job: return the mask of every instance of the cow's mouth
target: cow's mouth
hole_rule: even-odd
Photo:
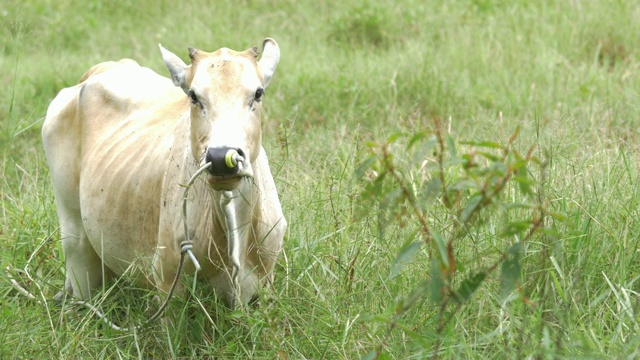
[[[244,178],[252,178],[253,174],[251,170],[251,165],[246,159],[245,152],[238,148],[224,147],[209,147],[203,155],[201,162],[204,166],[200,169],[206,170],[206,179],[209,185],[213,190],[224,191],[231,191],[236,189],[241,183]]]
[[[242,180],[246,177],[239,174],[229,175],[214,175],[208,174],[207,181],[211,187],[215,190],[223,190],[228,191],[236,189],[240,184]]]

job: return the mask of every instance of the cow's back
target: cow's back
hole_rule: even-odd
[[[98,255],[107,254],[102,261],[117,274],[124,272],[128,264],[140,256],[148,258],[153,254],[157,236],[160,190],[176,123],[188,107],[184,94],[167,79],[131,61],[100,63],[85,74],[78,85],[62,90],[49,107],[43,129],[43,141],[52,177],[59,217],[79,216],[87,236]]]

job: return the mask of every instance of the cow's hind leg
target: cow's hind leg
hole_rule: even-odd
[[[91,291],[100,286],[104,278],[102,262],[98,255],[90,243],[84,229],[79,212],[73,211],[68,211],[62,206],[58,206],[58,214],[60,219],[63,251],[65,256],[66,277],[64,290],[55,296],[56,299],[61,299],[65,297],[66,293],[71,293],[74,297],[82,299],[89,299],[91,295]]]

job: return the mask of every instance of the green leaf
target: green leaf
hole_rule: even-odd
[[[243,312],[239,310],[235,310],[235,311],[229,313],[229,317],[233,319],[241,319],[246,316],[244,315],[246,314],[241,313]]]
[[[386,211],[390,208],[391,208],[398,203],[398,199],[402,198],[404,195],[403,189],[397,188],[390,191],[388,191],[382,199],[380,203],[380,210],[382,211]]]
[[[391,135],[387,138],[387,143],[390,144],[394,142],[398,139],[405,136],[405,134],[400,132],[398,132]]]
[[[444,276],[440,267],[440,262],[436,259],[432,259],[431,264],[430,301],[434,304],[439,305],[442,301],[444,294],[445,289],[444,288]]]
[[[527,169],[524,167],[517,170],[517,175],[513,177],[513,180],[517,182],[520,188],[521,192],[527,195],[532,195],[531,187],[537,183],[534,180],[528,177]]]
[[[442,192],[442,183],[440,179],[441,178],[436,177],[427,181],[425,188],[424,194],[425,196],[438,197]]]
[[[536,184],[535,180],[531,179],[528,175],[526,169],[523,168],[518,170],[517,175],[513,176],[513,179],[519,182],[528,186],[534,185]]]
[[[379,353],[375,350],[372,350],[363,357],[360,359],[365,360],[384,360],[391,359],[390,355],[384,352]]]
[[[510,163],[510,167],[514,170],[521,171],[525,171],[525,174],[522,175],[526,176],[526,171],[527,161],[523,159],[518,159]]]
[[[389,321],[388,316],[387,316],[380,314],[370,315],[372,314],[365,314],[360,317],[360,320],[364,322],[379,323],[388,323]]]
[[[205,316],[201,313],[203,312],[200,312],[196,313],[194,321],[193,320],[192,325],[190,328],[190,337],[191,335],[195,341],[201,342],[203,341],[204,323],[204,318]]]
[[[528,160],[530,164],[531,163],[537,164],[540,165],[544,163],[537,157],[535,156],[530,156]]]
[[[519,284],[521,273],[521,268],[519,261],[521,247],[521,243],[516,243],[509,249],[506,257],[502,265],[502,269],[500,277],[500,290],[501,288],[500,297],[501,301],[504,301],[513,291]]]
[[[413,329],[413,326],[408,326],[402,323],[398,322],[395,327],[403,332],[403,334],[413,341],[418,343],[421,347],[427,348],[432,345],[432,340],[427,338],[423,332],[418,332]]]
[[[461,141],[461,144],[474,146],[492,148],[498,149],[502,149],[504,147],[500,144],[495,142],[487,141]]]
[[[378,160],[379,156],[379,154],[374,154],[367,159],[362,162],[356,169],[354,173],[357,179],[361,179],[369,168]]]
[[[420,141],[421,140],[426,137],[426,132],[424,131],[420,131],[415,134],[412,137],[409,141],[407,145],[407,149],[410,150],[416,142]]]
[[[529,220],[521,220],[517,221],[509,221],[503,233],[503,236],[509,236],[517,234],[522,232],[531,228],[531,221]]]
[[[456,159],[457,157],[457,153],[454,140],[453,139],[450,135],[447,135],[446,137],[446,141],[449,152],[451,159]]]
[[[471,276],[463,281],[455,292],[455,297],[458,303],[464,303],[478,288],[486,278],[486,272],[479,272]]]
[[[536,207],[536,205],[527,203],[513,202],[515,203],[510,203],[505,206],[505,208],[509,210],[516,209],[535,209]]]
[[[480,188],[480,186],[476,181],[469,179],[463,179],[461,180],[456,182],[448,187],[448,190],[461,190],[461,191],[473,189],[476,190]]]
[[[428,140],[422,141],[420,145],[412,143],[416,139],[412,139],[407,147],[408,152],[414,145],[416,149],[413,153],[411,162],[414,164],[418,164],[422,165],[426,158],[434,152],[434,148],[438,145],[437,139],[433,134]]]
[[[489,169],[495,174],[493,175],[501,176],[505,176],[507,172],[508,168],[507,168],[506,164],[501,161],[494,161],[489,167]]]
[[[363,360],[373,360],[378,358],[378,355],[376,350],[373,350],[371,351],[361,358]]]
[[[444,266],[445,269],[449,269],[450,266],[449,261],[447,249],[444,239],[441,234],[431,229],[431,234],[434,241],[437,246],[437,248],[440,258],[440,264]]]
[[[567,303],[567,299],[564,291],[563,288],[558,280],[557,276],[556,275],[553,271],[549,272],[555,287],[563,302]]]
[[[567,219],[566,215],[556,212],[550,211],[546,211],[545,213],[550,216],[560,221],[564,221]]]
[[[476,207],[478,207],[483,198],[482,194],[478,193],[477,193],[470,197],[460,215],[460,219],[462,223],[465,223],[469,221],[471,216],[475,211]]]
[[[552,240],[558,240],[561,236],[561,235],[555,228],[551,228],[543,227],[541,230],[544,235],[548,237]]]
[[[370,199],[379,197],[383,193],[385,192],[385,186],[387,182],[385,180],[388,173],[384,172],[380,174],[371,182],[366,183],[365,188],[362,193],[363,197],[366,199]]]
[[[421,242],[412,242],[402,248],[400,252],[394,261],[389,275],[387,280],[391,280],[399,275],[402,271],[413,259],[420,249],[423,243]]]
[[[423,295],[429,291],[429,287],[430,283],[428,280],[424,280],[417,286],[413,289],[411,293],[404,301],[403,306],[404,306],[403,310],[406,311],[416,303]]]
[[[492,161],[500,161],[502,160],[501,157],[495,154],[487,152],[479,151],[480,152],[476,152],[476,154],[481,156]]]

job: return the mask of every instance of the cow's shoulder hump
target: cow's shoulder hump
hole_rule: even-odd
[[[173,98],[181,96],[182,92],[174,86],[170,79],[160,75],[148,68],[139,66],[135,61],[125,61],[104,63],[96,65],[89,71],[90,75],[85,74],[80,95],[81,106],[95,102],[99,102],[103,105],[112,105],[124,109],[131,105],[141,105],[152,104],[164,101],[169,101]]]

